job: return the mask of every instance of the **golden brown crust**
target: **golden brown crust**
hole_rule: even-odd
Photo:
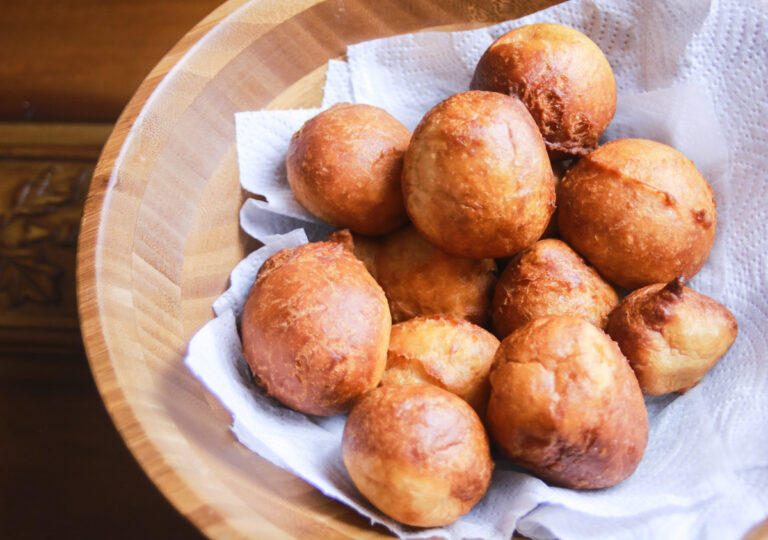
[[[496,264],[493,259],[473,259],[449,254],[432,245],[413,228],[409,226],[379,239],[373,239],[341,232],[333,233],[328,239],[342,242],[360,258],[384,290],[389,302],[393,323],[421,316],[443,314],[467,320],[479,325],[484,325],[488,322],[492,293],[497,280]]]
[[[488,321],[491,299],[497,279],[496,265],[493,259],[473,259],[449,254],[432,245],[412,227],[407,227],[384,238],[375,258],[375,276],[387,295],[394,323],[420,316],[438,314],[444,314],[468,320],[476,324],[483,325]]]
[[[518,99],[492,92],[469,91],[454,95],[437,105],[426,114],[416,129],[406,154],[403,175],[403,193],[407,211],[416,228],[432,243],[449,253],[475,258],[506,257],[531,245],[541,236],[554,209],[555,200],[552,171],[542,139],[531,116]]]
[[[492,312],[496,336],[503,338],[533,319],[548,315],[569,315],[583,318],[601,328],[605,328],[610,312],[620,303],[616,291],[592,268],[586,265],[579,255],[563,242],[556,239],[546,239],[540,241],[514,258],[506,267],[495,290]]]
[[[586,154],[596,147],[599,138],[614,116],[617,98],[615,80],[609,63],[599,47],[584,34],[570,27],[547,22],[519,27],[501,36],[485,51],[476,68],[470,87],[474,90],[487,90],[518,96],[530,111],[540,130],[553,158]]]
[[[391,327],[391,321],[384,293],[359,260],[337,243],[319,242],[280,251],[265,262],[260,270],[245,304],[242,320],[243,352],[256,380],[265,387],[267,392],[289,407],[309,414],[332,415],[348,411],[360,395],[378,384],[386,364],[386,355]]]
[[[618,347],[604,332],[580,318],[552,316],[535,319],[502,341],[491,372],[491,395],[487,414],[489,430],[506,455],[545,480],[571,488],[588,489],[612,486],[631,475],[641,458],[647,442],[648,424],[646,409],[636,378]]]
[[[404,208],[400,183],[403,155],[410,140],[410,131],[383,109],[368,105],[344,103],[335,105],[309,120],[292,137],[286,161],[288,182],[298,202],[315,215],[335,226],[345,227],[362,234],[386,234],[403,225],[407,219]]]
[[[650,395],[658,395],[671,392],[682,393],[695,386],[727,351],[736,339],[738,329],[736,319],[727,308],[713,299],[682,285],[678,279],[666,284],[654,284],[635,291],[626,297],[618,308],[610,316],[607,331],[618,344],[634,370],[643,392]]]
[[[386,369],[382,378],[382,385],[425,383],[432,384],[458,395],[473,407],[480,417],[484,417],[490,387],[488,377],[495,353],[499,345],[499,340],[489,332],[467,321],[445,316],[438,315],[412,319],[392,326]]]
[[[581,160],[569,170],[558,188],[559,226],[562,237],[594,266],[608,280],[622,287],[632,289],[658,282],[667,282],[677,277],[690,279],[706,261],[714,241],[717,217],[715,200],[710,186],[691,161],[675,149],[657,142],[640,139],[619,139],[605,144]]]
[[[358,259],[362,261],[369,273],[376,279],[376,253],[381,249],[381,237],[371,237],[360,235],[354,235],[348,228],[331,232],[327,237],[325,241],[339,243],[346,249],[354,254]]]
[[[363,495],[385,514],[405,524],[422,527],[442,526],[452,522],[470,510],[483,496],[490,482],[493,467],[487,437],[481,422],[470,406],[452,393],[428,384],[384,386],[367,393],[352,410],[345,425],[342,443],[342,457],[351,478]]]

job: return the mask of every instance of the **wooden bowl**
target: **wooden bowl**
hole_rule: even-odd
[[[108,411],[136,459],[167,498],[205,534],[212,537],[370,538],[386,535],[348,508],[326,497],[296,477],[271,465],[239,444],[228,429],[232,418],[182,364],[189,339],[212,315],[211,303],[226,287],[230,270],[244,255],[246,242],[238,227],[238,211],[243,201],[236,163],[233,113],[244,110],[306,107],[320,104],[326,60],[344,55],[347,44],[434,27],[467,28],[515,18],[558,2],[550,0],[497,1],[429,0],[229,0],[189,32],[148,76],[124,111],[104,149],[94,175],[83,218],[78,251],[78,294],[82,331],[92,371]]]

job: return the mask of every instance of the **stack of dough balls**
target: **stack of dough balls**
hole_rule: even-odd
[[[349,414],[342,439],[342,460],[359,491],[382,512],[405,524],[421,527],[445,526],[469,511],[486,493],[493,468],[488,433],[500,454],[550,483],[580,490],[611,487],[631,475],[644,455],[649,429],[643,394],[683,393],[700,382],[736,339],[737,323],[726,307],[684,285],[706,262],[715,238],[717,216],[713,190],[688,157],[662,143],[640,139],[621,139],[597,145],[616,108],[616,87],[610,65],[596,44],[577,30],[554,24],[533,24],[513,30],[493,42],[478,62],[469,90],[448,97],[428,111],[412,134],[386,111],[369,105],[337,104],[311,119],[292,137],[286,161],[288,182],[297,200],[311,213],[338,228],[326,240],[279,252],[262,265],[241,317],[244,355],[258,385],[288,407],[313,415]]]

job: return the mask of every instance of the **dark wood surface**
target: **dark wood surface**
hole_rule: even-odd
[[[222,0],[2,0],[0,13],[0,120],[69,121],[114,121],[147,73],[177,41],[200,20],[222,2]]]
[[[114,427],[96,389],[81,342],[75,302],[74,270],[77,230],[92,169],[114,121],[143,78],[183,34],[219,4],[221,0],[125,0],[104,2],[95,0],[37,1],[9,0],[0,9],[0,279],[0,539],[197,539],[203,536],[167,502],[137,464]],[[38,121],[67,122],[42,125]]]
[[[202,537],[190,523],[173,509],[139,468],[109,419],[94,385],[83,353],[54,356],[44,354],[0,355],[0,466],[0,536],[5,539],[196,539]]]
[[[95,162],[112,125],[81,124],[4,124],[0,124],[0,442],[0,536],[4,539],[42,539],[46,538],[195,539],[203,536],[167,502],[138,466],[111,422],[95,386],[81,342],[75,303],[75,245],[82,206]]]

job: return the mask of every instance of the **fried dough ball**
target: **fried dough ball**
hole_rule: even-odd
[[[552,169],[540,134],[531,116],[519,100],[493,92],[468,91],[451,96],[431,109],[416,128],[405,157],[403,176],[403,193],[407,211],[415,227],[432,243],[449,253],[474,258],[506,257],[532,245],[543,233],[554,210],[555,198]]]
[[[257,382],[265,388],[267,393],[294,410],[317,415],[334,415],[348,411],[360,395],[379,384],[386,362],[386,356],[391,327],[391,320],[384,293],[360,261],[340,245],[328,242],[317,242],[278,252],[264,263],[248,296],[242,318],[242,335],[244,356]]]
[[[586,265],[579,255],[563,242],[556,239],[544,239],[515,257],[506,267],[497,285],[493,300],[492,316],[497,336],[503,338],[531,320],[548,315],[568,315],[580,317],[601,328],[605,328],[610,312],[620,304],[616,291],[592,268]]]
[[[726,352],[736,339],[738,329],[736,319],[727,308],[713,299],[684,286],[676,279],[667,284],[654,284],[635,291],[626,297],[621,304],[611,315],[606,331],[618,344],[634,370],[643,392],[650,395],[659,395],[671,392],[683,393],[696,385]]]
[[[631,475],[639,463],[646,446],[649,427],[645,405],[637,380],[618,346],[601,330],[580,318],[550,316],[533,320],[503,340],[497,353],[491,373],[491,394],[487,414],[489,430],[505,455],[543,479],[569,488],[588,489],[613,486]]]
[[[590,262],[606,279],[624,288],[633,289],[653,283],[667,282],[678,276],[688,280],[699,270],[706,260],[714,242],[717,216],[713,192],[706,180],[690,160],[673,148],[654,141],[639,139],[621,139],[606,143],[574,165],[568,172],[558,188],[559,233],[570,245]]]
[[[523,26],[506,33],[491,44],[478,62],[470,87],[474,90],[487,90],[519,97],[531,113],[543,136],[548,149],[553,158],[575,155],[584,155],[596,147],[599,138],[614,116],[617,99],[616,85],[610,64],[598,46],[584,34],[570,27],[548,22]]]
[[[343,103],[335,105],[309,120],[292,136],[286,161],[288,182],[297,201],[313,214],[332,225],[348,228],[362,234],[376,235],[391,232],[404,224],[407,219],[402,199],[401,182],[403,155],[410,140],[410,131],[383,109],[368,105]]]
[[[493,468],[487,436],[479,417],[466,402],[449,392],[428,384],[383,386],[367,393],[352,410],[345,425],[342,442],[342,458],[352,480],[363,495],[385,514],[405,524],[420,527],[435,527],[449,524],[469,511],[483,496],[489,485]]]
[[[329,236],[329,240],[343,241],[360,258],[385,291],[394,323],[420,316],[442,314],[468,320],[481,326],[488,322],[492,293],[497,280],[497,268],[493,259],[473,259],[449,254],[432,245],[410,226],[379,239],[372,239],[337,231]]]
[[[415,318],[392,326],[386,369],[382,378],[382,385],[397,384],[429,383],[454,393],[469,403],[480,417],[484,417],[488,399],[489,387],[488,375],[499,343],[498,339],[489,332],[467,321],[444,316],[431,316]]]

